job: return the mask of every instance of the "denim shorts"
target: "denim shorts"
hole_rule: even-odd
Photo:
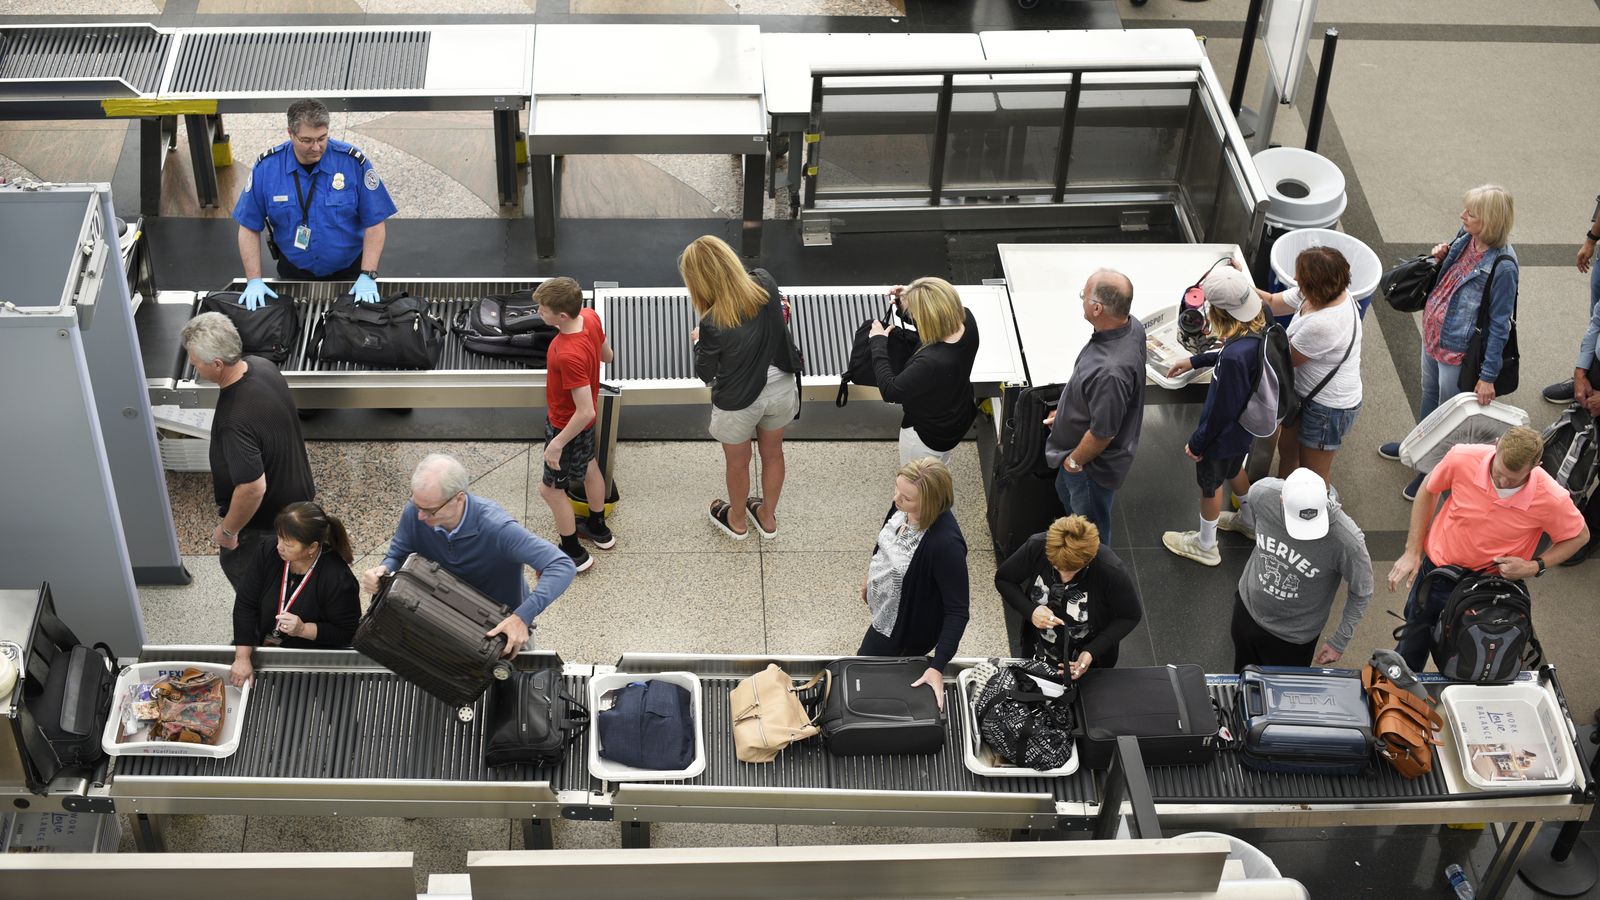
[[[1343,438],[1352,426],[1361,407],[1360,403],[1348,409],[1332,408],[1313,400],[1302,400],[1299,422],[1298,441],[1302,447],[1326,451],[1336,451],[1341,447]]]

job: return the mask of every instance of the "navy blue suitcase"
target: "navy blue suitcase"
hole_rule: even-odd
[[[1370,711],[1361,689],[1359,672],[1343,669],[1247,666],[1242,670],[1235,700],[1236,713],[1241,732],[1240,758],[1245,766],[1262,771],[1307,774],[1359,774],[1371,767],[1374,747]]]

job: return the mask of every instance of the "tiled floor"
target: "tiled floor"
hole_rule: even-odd
[[[1541,427],[1559,412],[1536,398],[1537,388],[1565,374],[1588,294],[1571,261],[1594,194],[1592,84],[1600,10],[1596,0],[1419,0],[1403,4],[1322,0],[1318,23],[1341,31],[1321,149],[1346,172],[1351,199],[1341,224],[1390,261],[1451,234],[1463,189],[1484,181],[1502,182],[1517,195],[1524,389],[1515,397]],[[624,443],[616,476],[625,497],[613,521],[620,543],[540,619],[539,644],[575,661],[608,662],[626,650],[840,653],[853,650],[864,625],[854,590],[889,493],[892,444],[792,442],[780,539],[733,544],[712,530],[701,509],[720,489],[721,460],[710,443]],[[1150,0],[1149,5],[1063,3],[1023,13],[1013,3],[864,0],[355,0],[81,0],[75,16],[141,16],[165,24],[233,24],[331,21],[382,23],[391,14],[503,16],[505,21],[656,16],[656,21],[741,20],[790,29],[854,28],[970,30],[1037,26],[1114,9],[1131,27],[1179,25],[1208,36],[1208,52],[1225,85],[1232,81],[1247,0]],[[1161,549],[1161,530],[1193,527],[1193,487],[1177,451],[1198,410],[1164,405],[1148,410],[1145,442],[1117,509],[1119,547],[1135,570],[1147,617],[1123,645],[1127,663],[1194,661],[1218,671],[1228,668],[1227,603],[1247,546],[1225,535],[1223,567],[1204,570]],[[405,473],[423,453],[442,448],[461,454],[478,479],[474,486],[549,535],[549,515],[537,494],[537,443],[313,442],[312,459],[324,501],[347,519],[360,554],[380,553],[405,495]],[[487,115],[456,113],[335,114],[335,135],[361,145],[381,169],[405,217],[516,217],[497,205]],[[1398,495],[1409,473],[1376,457],[1373,447],[1410,429],[1416,397],[1417,325],[1379,303],[1369,315],[1363,351],[1366,402],[1333,473],[1346,508],[1365,530],[1380,579],[1401,548],[1410,507]],[[1319,898],[1446,896],[1438,871],[1450,860],[1485,866],[1490,842],[1480,830],[1400,828],[1246,833]],[[502,822],[291,819],[212,817],[174,821],[173,849],[298,849],[305,845],[419,851],[419,885],[428,871],[460,871],[466,849],[521,847],[520,832]],[[737,218],[739,178],[731,160],[694,157],[585,157],[568,160],[562,216],[572,218]],[[216,643],[227,640],[227,588],[205,545],[210,506],[205,476],[172,476],[168,483],[194,586],[143,591],[152,641]],[[128,158],[127,125],[112,123],[0,124],[0,176],[111,181]],[[1535,586],[1541,632],[1579,721],[1590,721],[1600,701],[1593,599],[1600,590],[1600,563],[1542,578]],[[973,612],[962,655],[1000,653],[1005,647],[982,512],[975,450],[969,443],[957,455],[960,521],[969,541]],[[663,824],[653,834],[659,846],[996,839],[999,833]],[[222,209],[198,210],[183,144],[167,162],[163,207],[169,215],[224,217],[256,153],[281,139],[278,116],[229,116],[236,165],[220,171]],[[1389,638],[1403,596],[1381,586],[1346,656],[1352,665]],[[616,846],[613,826],[562,822],[555,829],[557,846]],[[1287,145],[1303,141],[1310,93],[1280,114],[1274,136]],[[0,0],[0,15],[58,15],[60,3]],[[1258,49],[1244,99],[1257,104],[1266,66]]]

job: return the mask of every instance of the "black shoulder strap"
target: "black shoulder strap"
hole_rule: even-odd
[[[1302,404],[1313,400],[1331,381],[1351,355],[1360,329],[1360,315],[1359,306],[1354,299],[1350,297],[1349,302],[1354,312],[1354,321],[1351,338],[1346,350],[1338,363],[1320,380],[1316,386],[1301,399]]]
[[[1495,273],[1502,263],[1510,258],[1505,255],[1500,255],[1492,264],[1485,285],[1483,295],[1478,313],[1478,330],[1486,331],[1489,324],[1492,302],[1492,286]],[[1518,296],[1514,291],[1513,304],[1513,313],[1511,320],[1514,327],[1516,319]]]

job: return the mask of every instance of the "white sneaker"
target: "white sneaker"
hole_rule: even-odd
[[[1221,558],[1218,548],[1214,546],[1209,549],[1202,548],[1199,543],[1199,531],[1178,532],[1169,530],[1162,535],[1162,542],[1166,548],[1177,555],[1184,557],[1208,566],[1220,566]]]
[[[1255,529],[1245,522],[1243,516],[1239,513],[1225,510],[1220,513],[1217,526],[1219,530],[1231,532],[1241,535],[1253,542],[1257,539]]]

